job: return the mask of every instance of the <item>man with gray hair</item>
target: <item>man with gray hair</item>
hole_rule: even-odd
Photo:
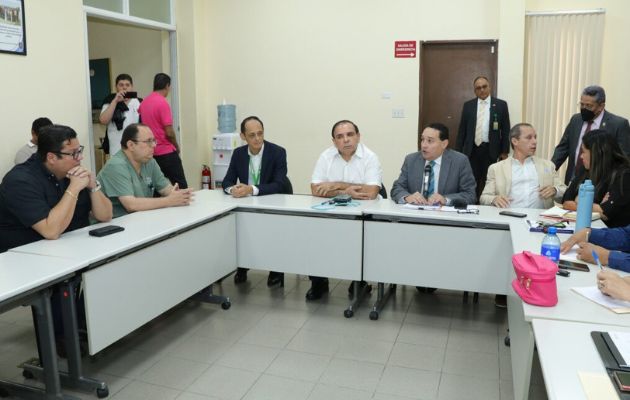
[[[554,197],[560,199],[567,188],[562,182],[552,162],[535,156],[537,145],[537,135],[531,124],[525,123],[519,123],[509,130],[510,144],[514,153],[506,159],[489,166],[486,184],[480,198],[480,205],[491,205],[501,208],[549,208],[553,206]]]
[[[602,129],[614,135],[617,139],[620,146],[626,154],[630,154],[630,126],[627,119],[615,115],[605,110],[606,95],[602,87],[593,85],[585,88],[582,92],[579,104],[580,112],[572,116],[566,128],[560,141],[553,152],[552,161],[558,169],[568,157],[568,163],[565,178],[565,184],[569,183],[574,176],[579,175],[579,172],[583,167],[580,155],[582,151],[582,136],[591,130]]]

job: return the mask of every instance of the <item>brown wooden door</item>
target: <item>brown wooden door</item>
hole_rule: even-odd
[[[432,122],[439,122],[444,124],[449,128],[450,134],[449,147],[455,147],[463,103],[475,97],[473,87],[473,80],[478,76],[487,76],[492,86],[492,97],[496,96],[498,40],[488,41],[420,41],[420,83],[418,145],[423,127]]]

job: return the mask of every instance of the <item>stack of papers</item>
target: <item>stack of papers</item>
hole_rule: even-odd
[[[623,314],[630,313],[630,302],[615,299],[602,293],[596,286],[591,286],[587,287],[575,287],[571,289],[579,294],[596,303],[618,314]]]
[[[577,217],[577,211],[571,211],[565,210],[557,206],[555,206],[539,214],[544,217],[566,220],[575,221]],[[600,218],[600,214],[596,212],[592,212],[592,220],[596,220]]]
[[[451,212],[456,212],[460,210],[452,206],[430,205],[419,205],[407,203],[403,205],[404,208],[416,210],[434,211]],[[474,205],[468,205],[466,210],[479,210],[478,206]]]

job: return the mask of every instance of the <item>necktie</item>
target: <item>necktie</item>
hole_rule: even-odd
[[[583,152],[581,144],[582,143],[582,139],[581,137],[579,144],[578,142],[579,150],[578,155],[575,164],[574,176],[577,176],[583,166],[583,162],[581,156]],[[593,121],[589,121],[585,130],[584,134],[590,132],[592,125]]]
[[[434,168],[435,162],[434,160],[429,162],[430,167],[429,180],[427,191],[427,197],[431,196],[434,193],[435,189]]]
[[[483,141],[483,128],[485,115],[485,111],[487,106],[487,100],[480,100],[478,106],[476,123],[475,134],[475,139],[474,141],[477,146],[481,145]]]

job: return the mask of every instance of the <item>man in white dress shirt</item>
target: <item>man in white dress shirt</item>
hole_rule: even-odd
[[[325,197],[332,197],[342,194],[350,195],[353,199],[364,200],[377,198],[382,182],[382,171],[379,159],[376,154],[360,142],[360,133],[358,127],[350,120],[341,120],[333,125],[332,132],[332,139],[333,145],[321,153],[313,172],[311,183],[311,191],[314,196]],[[316,300],[329,290],[327,278],[319,277],[310,277],[313,285],[306,295],[306,300]],[[351,283],[348,294],[353,295],[353,285]],[[367,286],[366,282],[361,282],[362,287]],[[369,285],[366,290],[370,291]]]

